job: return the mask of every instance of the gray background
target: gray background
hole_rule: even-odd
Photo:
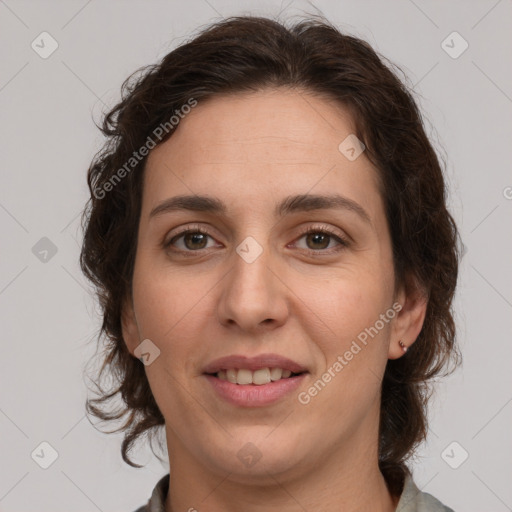
[[[107,436],[95,430],[84,416],[85,388],[83,370],[94,350],[99,321],[91,290],[78,268],[80,237],[79,214],[87,197],[85,175],[89,162],[103,140],[91,120],[118,100],[120,83],[136,68],[157,61],[198,27],[227,15],[246,13],[276,15],[282,8],[287,18],[318,10],[344,30],[368,40],[376,49],[405,70],[419,97],[434,144],[446,158],[451,209],[458,222],[467,251],[463,259],[456,304],[459,339],[465,360],[462,369],[441,383],[432,406],[430,439],[412,465],[417,484],[459,512],[499,512],[512,510],[512,436],[512,387],[510,383],[512,283],[510,260],[512,195],[511,154],[512,67],[511,62],[512,4],[510,0],[453,1],[449,2],[412,0],[378,1],[253,2],[228,0],[150,1],[0,1],[0,73],[1,151],[0,223],[2,238],[0,281],[2,344],[0,399],[0,511],[129,511],[146,502],[157,479],[168,471],[146,448],[139,451],[137,461],[149,464],[139,471],[126,465],[120,457],[121,434]],[[60,46],[45,60],[30,47],[43,30],[49,32]],[[48,469],[42,469],[30,455],[45,440],[60,454]],[[456,59],[447,54],[441,43],[455,30],[469,43],[469,48]],[[49,238],[58,251],[44,255],[45,240]],[[460,49],[460,38],[444,43]],[[456,469],[463,457],[464,449],[470,457]],[[40,461],[50,453],[39,450]]]

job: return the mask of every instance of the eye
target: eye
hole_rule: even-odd
[[[348,240],[340,233],[335,232],[330,228],[323,226],[308,226],[297,240],[304,240],[305,247],[296,241],[293,246],[305,251],[312,255],[327,254],[340,251],[349,246]],[[211,235],[200,226],[185,226],[182,231],[163,243],[163,247],[185,255],[192,255],[192,253],[211,248],[216,246],[215,241]],[[213,243],[209,243],[209,238]]]
[[[186,252],[194,252],[212,247],[212,245],[208,245],[208,238],[212,238],[207,232],[200,227],[195,227],[186,229],[174,236],[168,241],[164,243],[164,248],[168,248],[172,245],[177,251]]]
[[[349,245],[348,241],[340,234],[335,233],[333,230],[322,226],[310,226],[303,231],[301,236],[298,240],[304,239],[306,247],[299,247],[311,253],[325,252],[326,253],[336,252],[345,248]],[[298,246],[297,242],[295,245]]]

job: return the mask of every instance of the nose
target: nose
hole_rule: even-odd
[[[244,258],[237,253],[233,254],[233,267],[220,283],[221,291],[217,308],[217,315],[222,325],[231,328],[236,327],[242,331],[253,333],[271,330],[284,325],[289,313],[288,289],[279,273],[279,266],[270,253],[268,248],[264,248],[262,253],[253,261]]]

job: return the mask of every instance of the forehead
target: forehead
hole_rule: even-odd
[[[283,160],[299,162],[310,156],[312,151],[318,152],[337,150],[340,139],[356,131],[347,109],[336,102],[315,96],[304,91],[279,88],[246,93],[216,96],[198,104],[193,111],[182,120],[172,138],[186,141],[201,152],[187,153],[187,146],[176,147],[181,158],[186,157],[192,161],[202,161],[209,155],[222,156],[224,160],[242,161],[248,152],[254,153],[258,152],[262,157],[271,156],[274,163],[276,155],[271,151],[279,147]],[[162,145],[154,151],[157,154]]]
[[[378,184],[377,173],[364,154],[351,162],[340,149],[340,144],[356,132],[353,120],[347,109],[338,103],[303,91],[284,89],[270,89],[251,93],[216,96],[197,105],[180,122],[174,134],[150,153],[146,166],[145,179],[145,203],[153,203],[173,195],[188,193],[223,195],[228,203],[259,197],[274,198],[292,194],[317,193],[340,192],[370,206],[377,198]]]

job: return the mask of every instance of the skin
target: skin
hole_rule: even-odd
[[[395,289],[390,235],[375,170],[364,154],[350,162],[337,147],[355,129],[350,115],[342,106],[304,91],[272,89],[252,93],[220,96],[198,104],[181,122],[173,136],[151,152],[147,160],[132,295],[123,307],[123,336],[132,355],[141,341],[148,338],[161,350],[160,356],[145,369],[153,393],[166,422],[165,428],[171,469],[170,488],[165,511],[297,511],[301,510],[390,512],[395,509],[399,498],[390,494],[379,468],[377,446],[381,383],[387,360],[404,356],[399,340],[410,346],[421,331],[427,305],[417,289]],[[204,366],[216,358],[233,354],[255,355],[272,352],[291,358],[310,370],[299,390],[272,405],[256,408],[234,407],[219,397],[202,374]],[[348,349],[359,333],[371,326],[397,302],[403,308],[306,406],[298,402],[297,394],[308,389]],[[368,214],[369,222],[350,209],[325,209],[290,213],[280,218],[274,215],[274,205],[292,194],[339,194],[359,204]],[[209,195],[226,203],[226,214],[178,210],[150,217],[150,212],[165,199],[184,194]],[[251,264],[240,257],[235,248],[250,235],[264,250]],[[262,456],[251,468],[241,463],[236,453],[250,441]],[[301,234],[301,229],[320,226],[349,241],[342,247],[335,237],[317,238]],[[189,223],[207,230],[207,238],[173,238]],[[174,244],[164,249],[163,243],[172,239]]]

